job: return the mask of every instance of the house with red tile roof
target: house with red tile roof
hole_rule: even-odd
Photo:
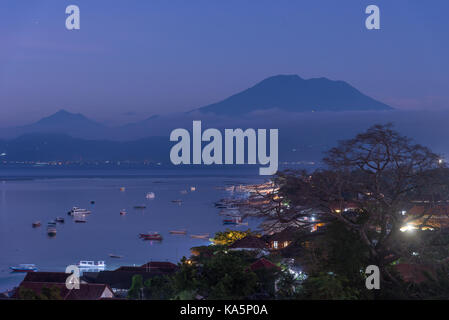
[[[81,283],[79,289],[68,289],[65,283],[45,282],[39,282],[23,281],[16,290],[12,297],[16,299],[20,299],[20,292],[19,294],[21,288],[30,290],[34,291],[35,294],[40,295],[45,287],[49,289],[54,288],[59,288],[59,295],[62,300],[98,300],[110,298],[114,298],[114,294],[112,290],[109,286],[105,284],[101,284]]]
[[[229,246],[230,250],[266,250],[268,249],[268,245],[266,241],[259,237],[253,236],[245,236],[247,237],[237,240]]]
[[[403,281],[418,284],[427,281],[428,277],[433,278],[435,277],[435,269],[429,265],[401,263],[394,266],[398,272],[403,280]]]
[[[251,270],[254,271],[261,269],[280,269],[278,266],[268,260],[264,258],[260,258],[260,259],[251,264],[250,267]]]

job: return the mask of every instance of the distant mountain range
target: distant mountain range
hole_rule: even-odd
[[[83,115],[61,110],[32,124],[18,127],[0,129],[0,160],[20,161],[81,160],[146,160],[168,163],[170,146],[169,135],[174,128],[184,128],[191,130],[192,120],[202,120],[203,127],[226,128],[279,128],[279,158],[285,161],[304,160],[309,161],[321,158],[321,151],[329,148],[338,139],[349,137],[361,128],[365,129],[372,122],[384,122],[386,114],[390,119],[395,112],[390,106],[366,96],[345,82],[321,78],[305,80],[296,75],[279,75],[264,80],[252,87],[217,103],[193,110],[189,112],[163,116],[155,115],[137,122],[115,127],[111,127],[89,119]]]
[[[296,75],[279,75],[265,79],[254,86],[248,89],[234,95],[220,102],[197,109],[203,113],[213,113],[219,115],[237,116],[257,111],[271,109],[277,109],[290,112],[313,112],[332,111],[336,112],[347,111],[390,110],[393,108],[383,103],[373,99],[365,95],[344,81],[335,81],[324,78],[315,78],[306,80]]]
[[[57,133],[87,139],[131,140],[158,135],[167,135],[178,123],[184,125],[194,120],[208,119],[212,123],[223,123],[221,117],[225,116],[232,125],[246,115],[274,110],[279,112],[300,113],[320,112],[367,111],[393,110],[390,106],[375,100],[363,94],[344,81],[333,81],[326,78],[309,79],[305,80],[296,75],[279,75],[265,79],[254,86],[217,103],[196,109],[190,112],[164,116],[155,115],[137,122],[115,127],[110,127],[89,119],[80,114],[76,114],[61,110],[32,124],[18,127],[0,129],[0,139],[9,139],[31,133]]]

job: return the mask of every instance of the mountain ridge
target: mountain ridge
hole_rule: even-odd
[[[390,106],[365,95],[345,81],[337,80],[333,80],[323,77],[318,78],[304,79],[296,75],[278,75],[264,79],[253,86],[218,102],[194,110],[203,113],[211,113],[219,115],[240,115],[256,111],[271,109],[279,109],[283,111],[296,112],[333,111],[337,112],[346,111],[357,111],[392,110],[394,109]]]

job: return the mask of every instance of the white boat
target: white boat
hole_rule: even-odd
[[[155,194],[152,192],[148,192],[146,195],[146,199],[150,199],[148,200],[153,199],[155,198]]]
[[[74,222],[79,223],[84,223],[88,222],[86,220],[86,215],[83,213],[79,212],[75,212],[73,215],[74,219]]]
[[[104,270],[106,267],[106,265],[104,261],[97,261],[96,263],[93,261],[81,261],[76,265],[81,269],[83,269],[83,271],[90,270]]]
[[[73,207],[69,212],[69,214],[73,216],[77,214],[91,214],[91,210],[90,212],[89,210],[76,207]]]

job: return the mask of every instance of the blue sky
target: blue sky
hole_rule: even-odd
[[[297,74],[305,78],[322,76],[347,81],[368,95],[401,109],[440,109],[449,107],[449,18],[449,2],[442,0],[427,1],[413,0],[348,0],[344,1],[324,0],[252,0],[109,0],[57,0],[2,0],[0,6],[0,127],[29,123],[63,108],[73,112],[80,112],[94,119],[110,123],[121,123],[158,114],[185,111],[215,102],[255,84],[265,78],[277,74]],[[65,7],[71,4],[79,5],[81,12],[81,31],[65,30]],[[381,30],[365,30],[365,6],[375,4],[381,8]]]

